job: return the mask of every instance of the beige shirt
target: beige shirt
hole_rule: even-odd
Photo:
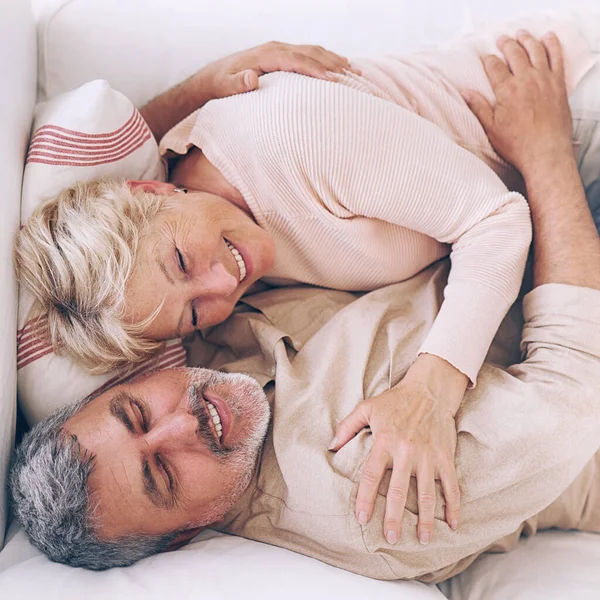
[[[485,363],[476,388],[469,391],[457,417],[458,439],[456,462],[462,493],[462,519],[458,531],[452,531],[443,519],[443,499],[438,485],[434,537],[428,546],[419,545],[416,536],[417,514],[416,488],[412,479],[400,543],[389,546],[383,534],[383,519],[388,478],[383,481],[372,521],[361,527],[353,514],[361,468],[371,447],[372,436],[365,430],[336,454],[326,450],[338,423],[362,400],[386,390],[402,378],[438,312],[448,271],[447,260],[409,280],[363,295],[300,286],[272,290],[246,298],[246,309],[212,330],[192,347],[192,363],[250,373],[264,385],[273,408],[273,418],[253,484],[225,520],[225,531],[296,551],[373,578],[437,581],[458,573],[486,548],[506,549],[515,543],[522,528],[531,533],[538,526],[566,525],[600,529],[600,515],[585,507],[589,492],[598,496],[600,477],[593,464],[586,466],[600,446],[600,403],[596,386],[600,380],[600,291],[561,285],[545,285],[531,292],[524,300],[525,325],[522,338],[523,362],[519,363],[520,317],[517,307],[508,315],[491,349],[490,358],[505,367]],[[541,512],[559,497],[579,475],[577,483],[549,511]]]

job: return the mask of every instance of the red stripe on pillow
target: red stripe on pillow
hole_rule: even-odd
[[[138,144],[140,140],[145,141],[149,134],[143,131],[139,131],[131,138],[124,139],[117,147],[109,151],[93,150],[84,150],[66,149],[58,148],[52,145],[45,145],[39,144],[35,147],[31,149],[28,155],[30,161],[32,157],[41,156],[61,160],[63,159],[81,161],[79,162],[91,162],[102,159],[110,159],[116,156],[125,154],[126,155],[130,152],[130,148]]]
[[[26,162],[37,163],[59,166],[95,166],[115,162],[124,158],[135,151],[151,138],[152,134],[138,111],[134,109],[132,116],[123,126],[112,132],[104,134],[87,134],[51,125],[43,126],[37,130],[31,140]]]
[[[169,367],[182,366],[186,366],[186,352],[180,341],[175,342],[158,356],[144,362],[132,369],[128,369],[120,372],[89,395],[97,395],[116,385],[123,383],[137,376],[142,375],[157,369],[161,369]]]
[[[37,163],[58,166],[73,166],[86,167],[106,164],[120,160],[131,154],[139,148],[148,140],[152,137],[149,131],[140,141],[123,152],[109,159],[91,160],[84,160],[76,158],[72,160],[66,160],[50,154],[34,152],[27,160],[27,163]]]
[[[52,346],[46,348],[38,353],[30,355],[28,359],[23,361],[24,362],[17,363],[17,371],[27,366],[33,362],[50,354],[53,352]]]
[[[17,351],[17,361],[24,360],[28,355],[41,349],[47,347],[52,347],[51,342],[44,336],[39,336],[27,340],[27,342],[19,344]]]
[[[61,133],[79,138],[93,139],[100,140],[117,136],[131,124],[133,120],[141,116],[138,110],[134,108],[133,113],[126,123],[114,131],[100,134],[90,134],[68,129],[58,126],[49,124],[41,127],[35,132],[34,136],[41,132],[48,132],[52,131]]]
[[[47,323],[47,314],[43,314],[38,316],[27,321],[22,328],[17,331],[17,336],[20,337],[33,328],[39,327]]]
[[[76,154],[95,154],[108,153],[116,150],[127,144],[134,138],[138,138],[149,133],[149,131],[144,121],[141,118],[134,122],[132,127],[128,128],[123,134],[111,140],[107,143],[102,143],[86,141],[71,140],[71,143],[62,140],[52,135],[37,135],[31,140],[28,154],[39,149],[48,149],[59,153]]]

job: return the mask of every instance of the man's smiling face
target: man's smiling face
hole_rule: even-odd
[[[65,423],[65,432],[76,436],[82,449],[95,455],[94,468],[89,479],[90,507],[97,535],[102,538],[115,538],[128,534],[159,534],[206,525],[219,520],[239,498],[249,483],[268,424],[270,412],[264,393],[256,381],[244,375],[223,373],[202,369],[171,369],[157,372],[111,389],[93,400]]]

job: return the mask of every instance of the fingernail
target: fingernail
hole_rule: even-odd
[[[426,545],[429,544],[431,536],[432,535],[428,532],[424,532],[422,533],[421,534],[419,540],[422,545]]]
[[[470,102],[471,98],[472,97],[470,92],[468,91],[462,91],[461,94],[463,98],[467,103]]]
[[[501,35],[497,40],[498,45],[499,44],[502,44],[509,39],[509,36],[505,35]]]
[[[246,72],[244,76],[244,83],[246,87],[249,87],[251,84],[251,76],[250,72]]]
[[[547,32],[542,36],[542,39],[547,39],[545,40],[552,39],[555,35],[555,33],[551,31]]]
[[[516,33],[517,37],[518,36],[528,35],[529,33],[527,30],[523,29],[518,29]]]
[[[366,524],[368,520],[368,516],[366,512],[362,511],[360,511],[358,515],[358,520],[361,525],[362,525]]]
[[[328,447],[329,450],[333,450],[336,447],[338,442],[337,437],[334,437],[330,443]]]
[[[398,536],[396,532],[389,529],[386,533],[386,538],[389,544],[394,544],[398,541]]]
[[[455,519],[454,519],[450,521],[450,527],[454,530],[456,530],[458,527],[458,521]]]

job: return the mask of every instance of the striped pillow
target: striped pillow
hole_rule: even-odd
[[[24,175],[22,206],[22,220],[23,224],[39,204],[77,181],[109,177],[164,180],[164,170],[155,140],[140,114],[126,97],[112,89],[106,81],[93,81],[37,107]],[[18,399],[28,422],[34,424],[60,407],[137,375],[154,369],[185,365],[186,355],[180,339],[168,343],[160,355],[133,367],[98,376],[89,376],[68,358],[55,355],[45,335],[46,316],[32,314],[33,298],[24,290],[20,290],[17,344]]]

